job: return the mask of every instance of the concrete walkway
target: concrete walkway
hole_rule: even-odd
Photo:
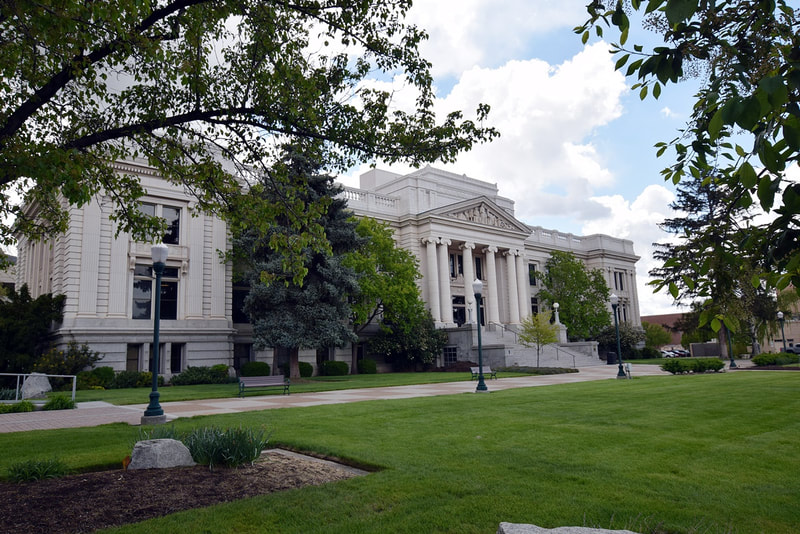
[[[476,381],[463,381],[446,383],[358,389],[284,395],[269,395],[172,402],[161,402],[162,407],[169,420],[200,415],[224,414],[267,409],[324,405],[374,400],[385,400],[458,394],[475,392]],[[138,426],[147,404],[117,406],[104,402],[80,402],[75,410],[29,412],[25,413],[0,414],[0,433],[65,428],[87,427],[119,422]],[[617,378],[618,367],[613,364],[579,368],[579,373],[539,376],[532,376],[486,380],[489,392],[515,388],[551,385]],[[632,376],[669,375],[655,365],[632,365]]]

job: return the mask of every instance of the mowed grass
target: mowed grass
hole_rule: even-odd
[[[343,533],[406,532],[494,533],[500,522],[531,523],[550,528],[569,525],[663,533],[791,533],[800,531],[800,453],[800,375],[790,372],[746,371],[712,375],[646,377],[430,398],[369,402],[202,417],[177,422],[179,428],[200,425],[263,426],[273,431],[273,444],[345,458],[356,463],[379,466],[383,469],[364,477],[318,487],[269,495],[181,513],[113,530],[128,533],[208,532],[213,533]],[[0,467],[27,458],[57,456],[76,469],[122,459],[138,431],[122,424],[96,428],[0,434]]]
[[[352,389],[466,381],[470,380],[470,373],[442,372],[425,372],[423,373],[393,373],[314,377],[305,379],[291,380],[290,393],[302,393]],[[160,402],[180,401],[219,398],[238,397],[238,383],[183,386],[165,386],[159,387]],[[127,388],[125,389],[93,390],[80,390],[76,392],[76,402],[95,401],[105,401],[116,405],[139,404],[148,404],[150,388]],[[282,390],[274,389],[247,390],[245,395],[282,394]],[[529,375],[531,373],[500,372],[497,377],[504,378]]]

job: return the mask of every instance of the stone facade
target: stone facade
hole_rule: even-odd
[[[603,235],[578,236],[526,225],[514,218],[514,201],[498,195],[497,185],[429,167],[404,176],[375,169],[361,176],[361,188],[345,188],[343,194],[354,213],[386,221],[394,230],[397,243],[415,254],[420,261],[422,293],[439,327],[454,328],[476,322],[470,284],[476,277],[484,281],[484,320],[491,326],[514,326],[538,307],[538,288],[528,274],[543,269],[551,250],[571,251],[589,267],[602,269],[611,290],[619,295],[621,320],[640,325],[635,275],[636,256],[631,242]],[[74,339],[105,355],[101,364],[119,369],[149,370],[152,339],[152,274],[149,244],[135,242],[125,233],[117,234],[110,215],[110,199],[99,197],[81,208],[70,208],[70,226],[64,234],[47,242],[33,242],[19,239],[16,284],[27,283],[33,297],[49,292],[67,295],[63,321],[54,333],[55,342],[62,345]],[[250,328],[236,311],[243,293],[231,283],[231,266],[220,261],[218,252],[228,247],[226,224],[218,218],[196,212],[193,198],[159,178],[151,168],[138,163],[118,162],[118,171],[138,176],[147,192],[142,208],[171,221],[166,240],[170,251],[162,281],[162,316],[160,326],[160,371],[166,378],[188,367],[225,363],[238,368],[242,362],[253,359],[273,362],[272,352],[253,353]],[[350,360],[350,348],[301,352],[301,359],[315,365],[325,359]]]

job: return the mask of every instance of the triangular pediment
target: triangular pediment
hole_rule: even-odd
[[[530,229],[524,224],[518,221],[486,197],[479,197],[445,206],[429,211],[424,215],[436,215],[461,221],[508,230],[529,233]]]

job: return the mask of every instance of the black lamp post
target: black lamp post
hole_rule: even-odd
[[[786,339],[785,340],[784,327],[784,316],[783,312],[779,311],[777,314],[778,319],[780,323],[782,336],[783,352],[787,352]]]
[[[153,361],[151,370],[152,376],[152,390],[149,396],[150,400],[142,418],[142,424],[158,424],[166,422],[166,417],[159,402],[158,381],[159,359],[159,344],[161,289],[161,279],[162,275],[168,255],[168,249],[167,245],[161,243],[151,247],[151,252],[153,263],[153,267],[156,277],[153,292],[155,300],[154,313]]]
[[[481,281],[476,279],[472,284],[473,292],[476,298],[477,310],[477,321],[478,345],[479,366],[478,381],[476,392],[489,392],[484,380],[483,367],[482,350],[481,327],[481,293],[483,285]]]
[[[625,379],[627,376],[623,368],[622,361],[620,337],[618,318],[618,309],[619,297],[615,294],[611,294],[610,300],[613,312],[616,335],[617,349],[618,372],[617,379]]]

